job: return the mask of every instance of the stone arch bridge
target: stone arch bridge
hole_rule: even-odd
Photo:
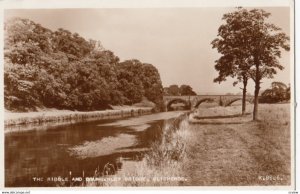
[[[198,95],[196,96],[164,96],[163,98],[166,109],[166,111],[172,110],[171,105],[176,103],[180,103],[184,104],[185,108],[188,109],[193,109],[198,107],[201,103],[206,102],[215,102],[223,106],[229,106],[233,103],[237,101],[242,100],[242,95]],[[254,99],[254,96],[248,96],[247,94],[246,99],[248,102],[253,103]]]

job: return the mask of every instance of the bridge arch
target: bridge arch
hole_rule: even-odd
[[[212,98],[206,98],[202,99],[198,101],[197,102],[194,107],[194,108],[198,108],[201,103],[206,102],[212,102],[215,100]]]
[[[235,102],[243,99],[244,98],[236,98],[228,102],[225,106],[229,106]],[[246,99],[246,101],[252,104],[253,102],[253,100],[251,99]]]
[[[171,100],[167,103],[166,107],[168,112],[169,111],[173,109],[172,108],[171,105],[175,103],[183,103],[186,109],[189,109],[190,107],[190,106],[189,102],[183,99],[179,98],[176,98]]]

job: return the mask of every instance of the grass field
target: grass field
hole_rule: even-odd
[[[236,118],[237,124],[231,124],[232,118],[225,119],[223,124],[216,124],[212,123],[204,125],[198,124],[191,124],[189,128],[192,134],[188,144],[188,159],[185,167],[185,171],[189,179],[187,183],[189,185],[215,186],[220,185],[232,186],[239,185],[290,185],[291,181],[290,171],[291,173],[290,122],[290,111],[289,104],[259,104],[259,115],[260,121],[256,122],[251,121],[252,115]]]

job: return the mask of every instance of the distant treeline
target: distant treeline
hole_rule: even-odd
[[[129,105],[140,102],[145,97],[149,100],[155,103],[158,107],[162,105],[163,94],[163,90],[159,73],[153,65],[144,63],[134,59],[121,62],[119,59],[112,51],[106,50],[102,47],[99,41],[91,40],[86,40],[77,33],[72,33],[63,29],[59,29],[54,32],[28,19],[14,18],[5,23],[4,66],[4,80],[5,108],[9,110],[26,111],[33,110],[39,107],[44,107],[75,110],[99,110],[108,108],[111,105]]]
[[[286,102],[290,101],[291,94],[290,85],[289,83],[287,87],[287,85],[281,82],[272,82],[271,86],[270,88],[263,91],[259,99],[259,102],[262,103],[273,103]]]
[[[180,87],[177,85],[171,85],[168,87],[164,87],[164,95],[167,96],[192,96],[197,95],[196,92],[194,92],[191,86],[187,85],[181,85]]]

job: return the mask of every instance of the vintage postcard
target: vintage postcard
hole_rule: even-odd
[[[53,189],[75,187],[99,188],[104,187],[159,187],[212,188],[216,187],[295,190],[295,124],[294,115],[295,105],[294,90],[294,2],[287,0],[253,1],[249,4],[244,1],[175,1],[171,3],[162,3],[147,1],[136,2],[74,1],[25,1],[2,1],[2,64],[1,68],[2,84],[2,121],[4,128],[1,133],[3,149],[1,187],[6,188],[47,188]]]

